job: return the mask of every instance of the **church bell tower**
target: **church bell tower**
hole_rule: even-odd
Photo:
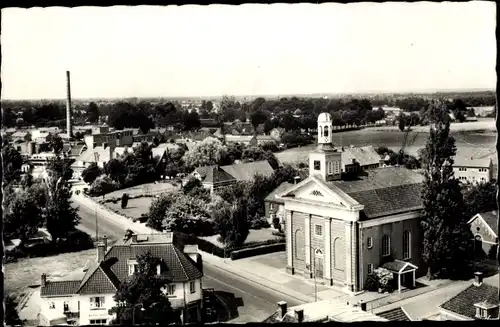
[[[334,148],[332,141],[332,134],[333,128],[331,116],[329,113],[321,113],[318,117],[317,123],[318,133],[317,148],[309,154],[309,176],[316,176],[326,181],[338,180],[341,179],[341,152]]]

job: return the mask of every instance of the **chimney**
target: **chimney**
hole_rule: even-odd
[[[105,252],[105,245],[103,243],[99,243],[97,247],[97,262],[99,263],[103,261],[104,260]]]
[[[294,179],[294,184],[298,184],[300,181],[300,176],[295,176]]]
[[[45,273],[44,272],[41,276],[41,287],[45,287],[47,284],[47,277]]]
[[[279,318],[282,319],[283,319],[287,312],[287,302],[285,301],[281,301],[277,303],[279,308]]]
[[[137,243],[138,242],[137,239],[137,234],[134,233],[132,236],[132,241],[133,243]]]
[[[302,308],[298,308],[300,309],[295,309],[295,315],[298,323],[302,323],[304,319],[304,313]]]
[[[476,286],[480,286],[482,284],[483,280],[483,273],[481,272],[475,272],[474,274],[475,278],[474,279],[474,283],[472,283]]]
[[[103,237],[103,241],[105,252],[106,252],[108,248],[107,247],[107,237],[105,234]]]
[[[362,301],[360,301],[360,308],[362,311],[366,311],[367,307],[367,303],[366,303]]]
[[[68,137],[71,138],[73,137],[72,124],[71,120],[72,116],[71,97],[70,75],[70,71],[66,71],[67,92],[66,110],[66,114],[67,126],[66,126]]]

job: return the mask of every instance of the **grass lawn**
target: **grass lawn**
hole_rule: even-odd
[[[5,264],[5,281],[4,279],[5,291],[8,293],[18,293],[30,286],[40,284],[40,277],[42,273],[46,273],[49,279],[72,277],[77,269],[81,273],[88,260],[96,260],[96,249],[90,249],[81,252],[67,253],[54,256],[39,258],[32,258],[22,259],[17,262]]]
[[[134,218],[139,218],[143,213],[147,213],[152,202],[156,198],[152,197],[140,197],[142,198],[129,199],[126,209],[121,209],[121,200],[116,203],[108,202],[103,205],[115,211],[116,209],[121,214],[127,217]]]
[[[121,198],[124,193],[128,193],[128,195],[132,197],[140,195],[156,195],[165,192],[171,192],[172,190],[179,189],[179,186],[174,186],[168,182],[163,183],[148,183],[124,189],[119,190],[109,193],[105,195],[105,199],[117,198]],[[102,199],[102,197],[97,197],[98,201]]]
[[[254,242],[260,242],[272,239],[280,238],[281,237],[272,235],[272,232],[276,230],[270,228],[265,229],[255,230],[250,230],[250,233],[247,238],[245,242],[245,243]],[[222,248],[225,246],[217,240],[217,239],[219,235],[212,235],[214,236],[210,236],[200,237],[200,238],[204,239]]]

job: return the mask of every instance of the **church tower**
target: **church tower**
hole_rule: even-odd
[[[332,134],[333,128],[331,116],[329,113],[321,113],[318,117],[317,123],[318,133],[318,141],[317,148],[309,154],[309,176],[316,176],[326,181],[338,180],[341,179],[341,152],[334,148],[332,141]]]

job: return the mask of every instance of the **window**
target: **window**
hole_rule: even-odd
[[[383,235],[382,240],[382,254],[383,256],[387,256],[390,255],[390,237],[387,235]]]
[[[328,137],[329,135],[329,129],[326,125],[324,128],[324,137]]]
[[[410,253],[411,236],[409,230],[408,232],[407,230],[403,232],[403,259],[409,259],[411,254]]]
[[[64,301],[63,306],[64,312],[68,312],[69,310],[69,305],[67,301]]]
[[[334,161],[334,173],[337,174],[338,174],[340,170],[340,166],[339,161]]]
[[[161,275],[161,266],[159,263],[157,266],[157,275]]]
[[[487,180],[483,177],[481,177],[481,181],[485,182],[483,181]]]
[[[367,272],[368,274],[372,274],[373,272],[373,264],[369,263],[367,266]]]
[[[321,170],[321,164],[319,160],[315,160],[314,163],[314,170]]]
[[[196,285],[194,281],[191,281],[190,284],[190,292],[191,294],[196,292]]]
[[[104,307],[105,297],[91,297],[90,300],[90,308],[93,309],[100,309]]]
[[[272,203],[269,204],[269,209],[272,210],[274,210],[274,204]]]
[[[176,285],[174,284],[170,284],[168,285],[167,286],[167,295],[174,295],[175,293]]]
[[[317,224],[316,223],[314,230],[315,236],[322,236],[322,227],[324,226]]]
[[[90,319],[89,321],[90,325],[106,325],[107,321],[106,319]]]
[[[332,162],[328,162],[328,175],[332,175],[333,173],[333,164]]]
[[[485,168],[481,168],[480,167],[479,172],[487,172],[487,169]]]
[[[129,266],[129,276],[133,275],[136,271],[137,267],[137,264],[135,263],[130,263]]]
[[[467,168],[463,167],[461,167],[460,166],[459,171],[467,171]]]
[[[55,309],[55,302],[50,302],[49,305],[49,309]]]
[[[368,237],[367,240],[367,248],[370,249],[373,247],[373,241],[372,237]]]

